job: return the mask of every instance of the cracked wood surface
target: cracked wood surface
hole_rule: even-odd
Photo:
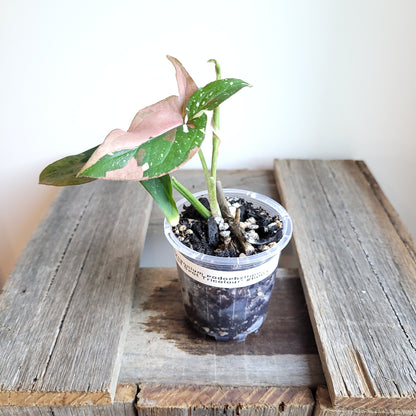
[[[362,162],[309,160],[276,160],[275,165],[276,181],[284,204],[292,217],[294,224],[294,238],[302,272],[301,276],[331,399],[333,405],[351,409],[358,408],[411,409],[416,407],[416,268],[414,244],[387,200]]]
[[[105,405],[87,404],[80,406],[52,406],[48,405],[24,406],[0,406],[0,416],[137,416],[134,405],[138,389],[136,385],[124,385],[118,384],[112,405]]]
[[[308,388],[282,387],[255,387],[251,388],[241,387],[200,386],[182,385],[175,385],[169,386],[154,384],[140,384],[140,390],[137,397],[136,408],[139,416],[152,416],[156,414],[176,416],[218,415],[233,416],[257,416],[272,415],[311,416],[314,408],[314,399],[311,392]]]
[[[324,386],[319,386],[315,394],[316,402],[314,416],[415,416],[415,410],[392,409],[367,406],[363,408],[358,408],[356,407],[352,409],[344,408],[332,405],[327,388]]]
[[[0,302],[0,405],[57,405],[106,404],[111,402],[115,392],[121,360],[121,347],[125,337],[131,305],[132,287],[140,253],[143,245],[151,208],[151,199],[137,183],[120,183],[105,181],[96,181],[86,185],[64,188],[54,202],[47,217],[38,228],[23,253],[3,292]]]

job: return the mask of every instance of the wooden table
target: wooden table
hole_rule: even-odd
[[[162,215],[139,184],[98,181],[82,186],[63,189],[28,245],[3,291],[0,304],[0,415],[60,415],[235,414],[318,415],[387,414],[413,414],[416,376],[411,371],[414,362],[415,329],[415,249],[412,241],[363,163],[348,161],[293,161],[276,161],[275,170],[218,172],[224,186],[253,190],[283,201],[294,219],[296,248],[293,243],[283,253],[267,320],[258,334],[249,335],[247,342],[224,344],[197,336],[187,325],[182,308],[176,270],[172,268],[139,268],[139,261],[146,234],[150,239],[162,233]],[[198,171],[179,171],[176,176],[193,190],[203,189],[203,173]],[[367,222],[372,218],[371,230],[359,231],[357,221]],[[385,374],[397,385],[397,392],[388,389]],[[388,234],[389,240],[381,245],[379,229]],[[369,250],[373,245],[382,250],[382,258]],[[385,338],[382,349],[375,341],[380,334]],[[352,203],[345,203],[344,188],[348,190]],[[384,264],[393,279],[387,282]],[[331,234],[322,238],[322,227]]]

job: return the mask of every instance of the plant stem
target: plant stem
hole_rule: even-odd
[[[216,184],[215,186],[216,180],[210,174],[210,172],[207,166],[205,158],[201,149],[199,149],[198,154],[200,158],[201,164],[203,168],[208,194],[208,198],[212,215],[214,217],[221,217],[221,212],[217,201],[216,190]]]
[[[199,149],[198,153],[201,163],[202,167],[204,172],[205,178],[207,185],[209,180],[210,174],[204,155],[201,149]]]
[[[176,178],[172,177],[171,179],[173,187],[190,202],[201,215],[203,218],[207,219],[212,216],[211,215],[210,211],[197,199],[193,196],[191,192],[180,183]]]
[[[216,107],[213,112],[212,126],[217,130],[219,129],[219,107]],[[216,80],[220,80],[221,78],[221,69],[219,64],[215,59],[211,59],[207,62],[211,62],[215,64]]]
[[[212,151],[211,175],[216,180],[217,161],[218,153],[218,149],[220,140],[217,134],[216,134],[219,129],[220,125],[219,118],[219,107],[216,107],[213,111],[212,126],[214,130],[213,132],[212,145],[213,146]],[[207,62],[212,62],[215,64],[216,80],[221,80],[221,69],[219,63],[215,59],[211,59]]]
[[[210,176],[207,183],[209,201],[212,214],[212,216],[217,217],[222,217],[220,208],[217,200],[216,187],[216,181],[214,177]]]
[[[211,176],[214,177],[215,181],[216,181],[217,162],[218,154],[218,150],[220,142],[219,138],[214,131],[213,133],[212,146],[212,152],[211,171]],[[217,106],[216,111],[218,108]]]

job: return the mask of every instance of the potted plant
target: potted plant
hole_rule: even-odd
[[[76,155],[66,157],[55,162],[45,168],[40,175],[40,184],[60,186],[79,185],[98,179],[139,181],[158,204],[165,216],[165,235],[174,249],[181,283],[184,305],[189,320],[198,331],[222,341],[242,341],[250,333],[258,330],[265,318],[281,250],[285,247],[291,238],[292,226],[289,215],[277,202],[253,192],[230,189],[223,189],[216,176],[216,171],[219,140],[218,133],[219,105],[240,90],[250,85],[239,79],[231,78],[221,79],[219,66],[215,60],[216,80],[199,89],[179,60],[168,56],[175,69],[179,92],[179,96],[171,96],[139,111],[127,131],[116,129],[110,132],[102,144]],[[170,174],[193,157],[198,152],[206,179],[207,190],[193,195]],[[209,127],[207,113],[212,111],[212,155],[210,170],[200,148]],[[172,196],[172,188],[177,189],[185,198],[176,204]]]

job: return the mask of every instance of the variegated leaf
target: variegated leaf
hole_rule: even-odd
[[[192,120],[194,117],[198,117],[201,112],[212,110],[219,106],[223,102],[244,87],[250,86],[249,84],[239,79],[229,78],[227,79],[217,80],[210,83],[194,92],[194,93],[190,98],[186,106],[186,112],[188,116],[188,120]]]
[[[122,150],[105,155],[95,163],[84,170],[78,175],[82,177],[90,177],[110,179],[135,180],[146,180],[164,175],[173,171],[186,162],[196,153],[205,137],[205,130],[207,122],[207,116],[204,114],[192,121],[192,125],[182,125],[171,130],[159,136],[150,139],[139,146],[129,149]]]

